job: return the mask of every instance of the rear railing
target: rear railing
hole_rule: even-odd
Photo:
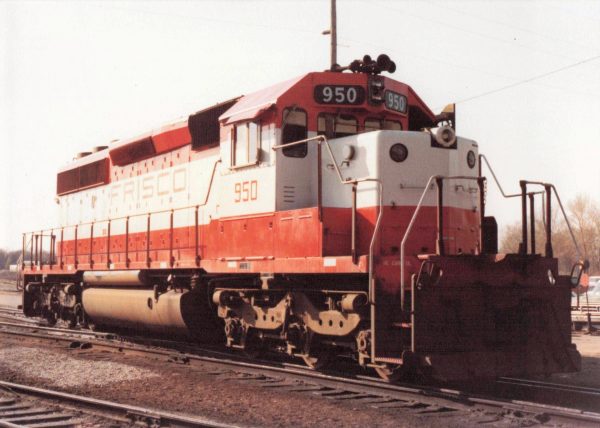
[[[459,176],[445,176],[435,175],[430,177],[423,191],[401,242],[400,251],[400,275],[401,307],[405,308],[405,246],[426,195],[430,188],[431,184],[435,181],[438,193],[437,210],[437,240],[436,251],[438,255],[444,255],[443,218],[443,180],[465,179],[478,181],[480,197],[480,249],[484,248],[483,243],[484,239],[482,226],[485,213],[485,188],[486,178],[482,176],[482,160],[484,161],[491,173],[500,191],[504,198],[520,197],[522,209],[522,238],[519,248],[519,254],[524,255],[528,254],[528,238],[527,201],[530,201],[531,249],[531,253],[535,254],[535,218],[534,195],[542,195],[544,205],[545,247],[545,257],[553,257],[551,219],[551,210],[552,192],[556,197],[579,258],[582,259],[582,255],[559,195],[556,188],[553,184],[535,181],[520,180],[521,193],[509,194],[505,193],[485,155],[479,154],[479,177]],[[544,191],[527,192],[527,185],[543,186]]]

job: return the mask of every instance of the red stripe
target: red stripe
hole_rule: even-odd
[[[251,217],[215,220],[207,225],[200,225],[198,229],[199,244],[198,253],[202,259],[201,266],[210,271],[231,272],[349,272],[365,271],[365,257],[357,267],[348,262],[351,251],[351,210],[344,208],[322,208],[322,223],[318,218],[318,209],[314,207]],[[169,229],[150,231],[150,268],[170,267],[171,251],[175,262],[174,267],[196,267],[195,226],[174,228],[172,249]],[[460,249],[465,253],[475,252],[478,239],[477,212],[447,207],[444,211],[447,227],[444,234],[447,238],[446,248],[452,255]],[[377,256],[395,260],[393,270],[398,270],[400,245],[406,227],[414,211],[414,207],[385,207],[380,237],[374,251]],[[147,268],[147,232],[129,233],[128,239],[124,234],[110,236],[110,258],[115,268]],[[423,207],[407,243],[406,254],[414,259],[408,275],[418,268],[415,255],[435,252],[436,228],[436,207]],[[77,240],[77,269],[106,269],[108,261],[108,237],[95,236],[93,240],[93,251],[90,259],[90,238]],[[357,252],[361,255],[368,255],[378,208],[372,207],[357,210]],[[63,255],[60,254],[60,241],[57,245],[57,261],[62,260],[64,267],[71,265],[75,270],[75,240],[63,241]],[[338,257],[335,266],[324,266],[323,257]],[[249,262],[240,269],[239,260]],[[131,261],[127,267],[127,257]]]

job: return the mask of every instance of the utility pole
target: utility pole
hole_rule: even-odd
[[[331,0],[331,22],[330,29],[322,32],[323,35],[331,35],[330,46],[330,54],[331,70],[335,70],[337,62],[337,29],[336,6],[336,0]]]
[[[336,0],[331,0],[331,67],[333,70],[337,62],[337,29],[336,6]]]

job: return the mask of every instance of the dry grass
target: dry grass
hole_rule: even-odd
[[[17,276],[16,272],[11,272],[7,270],[0,270],[0,290],[11,291],[16,290],[16,282]]]

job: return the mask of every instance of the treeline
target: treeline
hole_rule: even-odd
[[[9,251],[0,249],[0,269],[8,269],[11,264],[16,264],[18,260],[21,255],[21,250]]]
[[[579,246],[581,258],[590,262],[589,275],[600,275],[600,205],[585,195],[579,195],[567,203],[565,208],[573,234]],[[552,240],[554,256],[559,259],[559,270],[563,273],[569,273],[573,263],[580,259],[570,232],[561,212],[557,209],[552,212]],[[506,229],[501,244],[501,252],[517,252],[521,239],[521,223],[517,222]],[[541,216],[538,212],[535,228],[536,253],[544,253],[545,240],[544,225]]]
[[[17,263],[21,255],[21,250],[8,251],[6,250],[0,249],[0,270],[5,269],[9,269],[9,266]],[[48,251],[44,250],[42,253],[42,260],[46,263],[49,261],[50,255]],[[25,261],[29,263],[30,254],[28,251],[25,256]]]

